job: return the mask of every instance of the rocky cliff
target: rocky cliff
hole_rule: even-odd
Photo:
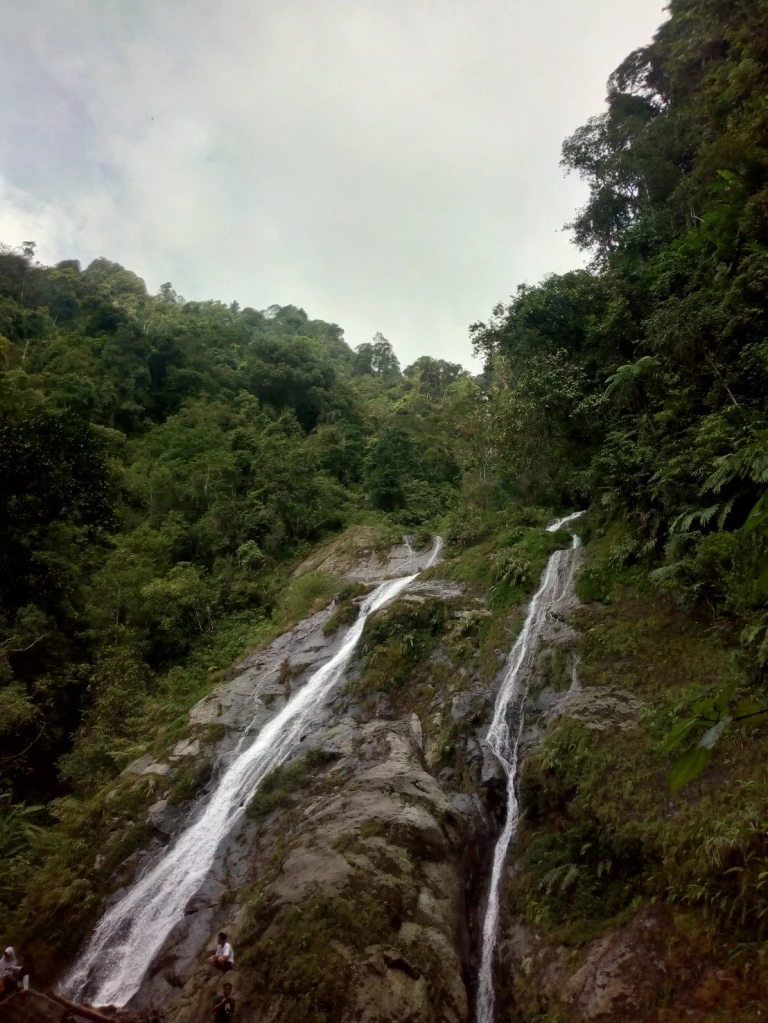
[[[228,932],[238,955],[231,979],[242,1023],[352,1020],[364,1023],[459,1023],[473,1019],[478,936],[490,856],[503,809],[500,770],[482,744],[499,679],[525,607],[520,602],[488,607],[488,581],[478,569],[494,552],[492,545],[425,571],[395,602],[370,618],[347,678],[332,693],[288,760],[263,781],[241,822],[221,844],[213,869],[165,943],[132,1004],[160,1007],[169,1023],[203,1020],[222,979],[204,962],[220,928]],[[574,605],[549,620],[536,655],[526,700],[521,791],[523,826],[506,871],[496,975],[499,1020],[709,1020],[713,1002],[729,999],[738,1011],[762,990],[730,965],[699,913],[660,904],[629,876],[620,854],[600,852],[596,906],[573,895],[588,883],[589,838],[573,853],[576,781],[555,799],[551,792],[580,735],[587,750],[622,749],[625,761],[638,751],[650,700],[642,667],[607,672],[605,641],[594,642],[610,609]],[[357,583],[335,602],[243,660],[231,677],[192,709],[187,734],[161,756],[147,754],[124,771],[115,792],[141,790],[146,842],[114,876],[113,900],[178,833],[213,788],[234,750],[251,739],[339,646],[367,586],[389,574],[423,569],[427,556],[403,545],[382,562],[367,548],[364,530],[316,556],[305,570],[327,565]],[[622,813],[633,812],[625,793],[615,792]],[[568,755],[557,752],[563,735],[571,737]],[[701,657],[703,636],[690,645]],[[585,778],[596,765],[581,761]]]

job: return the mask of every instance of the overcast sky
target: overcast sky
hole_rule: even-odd
[[[153,292],[167,279],[188,299],[214,298],[264,308],[273,303],[301,305],[311,316],[341,323],[352,346],[384,332],[405,365],[423,353],[469,364],[468,326],[522,283],[584,263],[562,226],[584,200],[585,186],[558,167],[562,139],[603,107],[606,77],[631,50],[649,41],[665,14],[657,0],[35,0],[6,1],[0,11],[0,241],[36,240],[43,261],[106,256],[139,273]]]

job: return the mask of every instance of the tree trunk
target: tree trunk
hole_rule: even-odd
[[[49,991],[46,996],[57,1002],[76,1016],[80,1016],[96,1023],[115,1023],[121,1018],[118,1016],[107,1016],[89,1007],[79,1005],[68,1000],[54,991]]]

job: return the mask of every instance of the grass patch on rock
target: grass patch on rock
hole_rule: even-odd
[[[248,803],[246,810],[247,816],[253,820],[261,820],[276,810],[292,805],[296,794],[310,785],[313,779],[313,773],[321,766],[328,763],[333,758],[317,748],[312,748],[302,759],[278,766],[264,777]]]
[[[168,801],[170,805],[176,805],[195,796],[200,789],[210,780],[212,773],[212,767],[209,761],[205,760],[201,762],[194,762],[183,767],[176,773],[169,792]]]
[[[361,642],[362,657],[360,678],[352,686],[359,693],[374,692],[395,692],[409,681],[414,668],[426,659],[434,647],[446,623],[450,611],[449,602],[438,598],[411,598],[404,596],[367,620]]]

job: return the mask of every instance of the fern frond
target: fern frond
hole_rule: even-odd
[[[724,502],[718,514],[717,523],[719,529],[723,529],[725,522],[734,506],[736,498],[732,497],[728,501]]]
[[[663,566],[650,572],[649,577],[653,582],[659,582],[676,576],[682,569],[685,565],[685,562],[677,562],[677,563]]]

